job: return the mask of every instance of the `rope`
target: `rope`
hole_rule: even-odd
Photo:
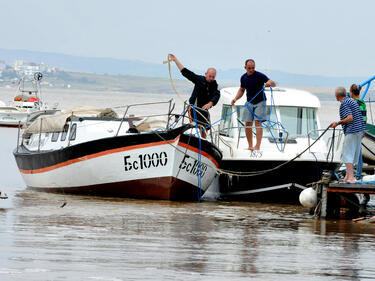
[[[198,202],[200,202],[201,194],[202,185],[201,182],[201,138],[199,134],[198,135],[199,146],[198,161],[198,170],[197,174],[198,182]],[[194,107],[193,110],[194,119],[197,120],[196,111]],[[196,121],[195,127],[198,132],[199,130],[198,125]]]
[[[171,85],[173,90],[181,101],[185,104],[185,101],[184,100],[180,95],[174,85],[171,72],[171,62],[172,60],[168,54],[167,56],[167,60],[162,62],[164,63],[162,64],[168,64],[169,76]]]
[[[231,171],[227,170],[219,169],[221,172],[226,173],[232,175],[249,176],[255,176],[268,173],[281,168],[286,165],[292,162],[296,159],[298,158],[313,146],[329,129],[330,127],[329,125],[322,134],[310,145],[304,150],[293,158],[288,161],[281,164],[273,168],[261,171],[251,172],[242,172],[232,173]]]

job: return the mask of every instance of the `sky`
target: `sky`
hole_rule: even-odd
[[[186,1],[172,0],[37,0],[20,0],[10,1],[0,0],[0,49],[19,49],[66,54],[89,57],[100,57],[137,60],[161,64],[166,58],[168,53],[174,53],[185,66],[197,69],[204,69],[211,66],[221,69],[243,68],[244,62],[247,58],[255,59],[257,68],[301,74],[333,76],[360,76],[369,77],[375,75],[375,50],[374,22],[375,0],[316,0],[312,1],[294,0],[190,0]]]

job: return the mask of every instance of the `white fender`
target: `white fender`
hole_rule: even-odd
[[[311,188],[307,188],[302,191],[299,196],[299,200],[302,206],[306,207],[307,208],[312,208],[316,206],[317,204],[317,193],[314,189],[310,187]]]

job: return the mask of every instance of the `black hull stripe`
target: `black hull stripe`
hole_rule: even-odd
[[[43,152],[32,152],[21,146],[13,152],[19,169],[24,171],[41,169],[58,165],[62,163],[68,163],[80,158],[113,150],[134,146],[154,143],[159,144],[163,141],[171,141],[180,136],[180,142],[182,137],[183,138],[182,142],[187,144],[190,146],[198,148],[198,139],[193,136],[180,135],[186,129],[186,127],[181,127],[167,132],[163,132],[144,134],[140,134],[121,136],[102,139],[92,141],[75,145],[58,150]],[[210,155],[218,162],[221,160],[221,152],[212,144],[206,141],[202,141],[201,151]]]

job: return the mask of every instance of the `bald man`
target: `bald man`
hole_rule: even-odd
[[[195,85],[191,96],[188,103],[202,109],[197,109],[196,115],[198,124],[201,129],[207,126],[210,122],[209,117],[208,110],[215,105],[216,105],[220,98],[220,93],[218,89],[218,85],[215,79],[216,75],[216,68],[208,68],[204,76],[198,75],[184,67],[180,62],[173,54],[169,54],[172,61],[173,60],[183,76],[189,80]],[[202,138],[206,138],[206,132],[204,129],[201,133]],[[189,109],[189,114],[192,120],[193,118],[193,111]]]

